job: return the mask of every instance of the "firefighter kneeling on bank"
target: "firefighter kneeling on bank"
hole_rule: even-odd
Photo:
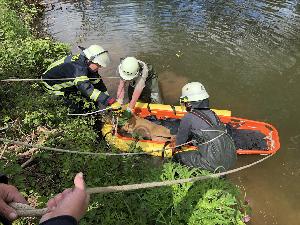
[[[81,96],[93,101],[98,108],[101,105],[110,106],[114,109],[120,108],[121,106],[115,99],[108,94],[106,86],[98,73],[98,70],[103,67],[107,67],[110,62],[108,52],[98,45],[92,45],[85,49],[81,47],[82,53],[75,55],[69,55],[51,64],[43,75],[42,77],[44,88],[48,93],[58,96],[62,96],[66,104],[75,112],[82,112],[84,104],[74,100],[69,96],[75,95],[79,92]]]

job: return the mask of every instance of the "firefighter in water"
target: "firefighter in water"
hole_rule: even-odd
[[[151,64],[146,64],[146,63],[133,57],[127,57],[122,60],[117,70],[117,74],[120,78],[117,94],[117,101],[122,104],[124,99],[125,91],[126,86],[128,86],[128,96],[130,101],[128,106],[124,113],[125,117],[130,118],[133,110],[137,101],[139,100],[146,103],[162,103],[161,97],[159,92],[158,83],[158,78]]]
[[[98,73],[98,70],[103,67],[107,67],[110,62],[108,52],[98,45],[92,45],[85,49],[81,47],[82,53],[75,55],[69,55],[51,64],[42,76],[43,84],[45,89],[48,93],[63,97],[66,104],[75,111],[82,111],[83,104],[79,104],[68,97],[72,94],[75,95],[79,92],[82,96],[94,102],[97,107],[101,105],[110,106],[114,109],[120,108],[121,106],[115,99],[108,94],[106,87]]]
[[[187,114],[182,119],[176,137],[176,146],[181,145],[189,141],[194,140],[194,145],[198,147],[198,150],[192,151],[180,152],[180,149],[175,149],[175,153],[173,157],[174,161],[191,167],[195,167],[207,170],[213,172],[217,170],[220,171],[226,171],[232,167],[236,160],[236,148],[233,140],[229,134],[227,134],[226,129],[224,125],[213,111],[209,107],[209,96],[202,84],[198,82],[192,82],[185,85],[182,89],[182,95],[180,99],[181,104],[186,108]]]

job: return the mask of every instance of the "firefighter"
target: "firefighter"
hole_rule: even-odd
[[[118,66],[117,73],[120,78],[117,94],[117,101],[122,104],[124,99],[125,91],[125,87],[128,86],[128,96],[130,101],[128,106],[124,113],[126,117],[130,118],[134,107],[137,101],[139,100],[143,102],[150,103],[162,103],[161,97],[159,93],[158,82],[158,78],[151,64],[146,64],[146,63],[133,57],[127,57],[124,59],[122,59],[120,65]]]
[[[180,101],[188,113],[182,118],[176,137],[176,146],[180,145],[192,140],[194,145],[198,147],[198,150],[192,151],[181,152],[176,149],[173,158],[174,161],[191,167],[195,167],[207,170],[213,172],[217,170],[220,171],[226,171],[233,166],[236,160],[236,148],[232,139],[227,133],[224,125],[213,111],[209,107],[209,96],[203,85],[198,82],[192,82],[185,85],[182,89],[182,96],[180,97]]]
[[[108,52],[98,45],[92,45],[86,49],[79,47],[84,51],[80,54],[74,55],[69,55],[51,64],[42,76],[44,89],[49,93],[58,96],[64,96],[65,103],[69,105],[74,111],[82,111],[83,104],[79,105],[69,98],[71,94],[76,95],[79,91],[81,95],[88,99],[93,101],[98,108],[100,105],[109,106],[113,108],[119,108],[120,104],[112,97],[108,93],[106,87],[98,73],[98,70],[103,67],[107,67],[110,62]]]

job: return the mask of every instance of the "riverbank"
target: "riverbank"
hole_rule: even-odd
[[[56,154],[22,147],[0,142],[2,151],[0,164],[2,171],[10,176],[10,182],[19,188],[26,196],[30,204],[35,207],[43,207],[50,196],[61,191],[66,187],[71,187],[74,174],[79,171],[84,172],[88,187],[116,185],[185,178],[202,175],[203,172],[186,168],[176,164],[159,162],[156,166],[146,157],[137,156],[133,157],[97,157],[72,155],[65,153]],[[210,223],[233,224],[244,224],[242,220],[246,214],[246,208],[237,188],[226,180],[213,179],[201,182],[127,193],[118,193],[92,196],[92,200],[87,215],[82,219],[81,224],[204,224]],[[93,152],[118,151],[114,149],[107,149],[103,141],[98,140],[97,130],[94,129],[97,118],[93,117],[76,118],[67,116],[67,109],[62,102],[47,95],[37,83],[1,83],[0,93],[1,99],[0,120],[1,127],[8,127],[1,132],[1,137],[37,144],[59,148]],[[31,26],[38,9],[19,0],[0,0],[0,79],[14,78],[38,78],[50,63],[68,53],[70,49],[66,44],[56,42],[48,38],[37,38]],[[38,221],[31,219],[21,219],[18,224],[28,224]],[[35,0],[28,3],[36,3]]]

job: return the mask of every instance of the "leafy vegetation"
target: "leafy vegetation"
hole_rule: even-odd
[[[45,206],[48,198],[68,187],[72,186],[73,178],[78,171],[83,171],[86,177],[87,186],[92,187],[169,180],[205,175],[205,172],[171,163],[152,158],[139,156],[131,157],[106,157],[86,156],[63,153],[56,153],[34,150],[5,143],[0,143],[1,155],[0,167],[2,171],[10,176],[11,182],[21,190],[33,206]],[[247,208],[244,204],[236,187],[224,179],[212,179],[199,182],[152,189],[92,196],[91,203],[88,212],[80,224],[241,224]],[[0,90],[0,127],[9,126],[5,131],[1,131],[0,136],[8,138],[60,148],[94,152],[117,151],[116,149],[108,149],[105,143],[99,139],[99,118],[95,117],[76,118],[67,116],[68,109],[64,106],[63,101],[47,95],[38,84],[30,83],[2,83]],[[58,43],[48,38],[41,39],[34,36],[31,29],[31,23],[38,10],[32,5],[25,4],[23,0],[0,0],[0,80],[11,77],[24,78],[38,78],[51,62],[68,53],[70,48],[62,43]],[[20,219],[15,224],[31,224],[38,221],[32,219]],[[28,165],[22,164],[31,158],[32,160]]]

